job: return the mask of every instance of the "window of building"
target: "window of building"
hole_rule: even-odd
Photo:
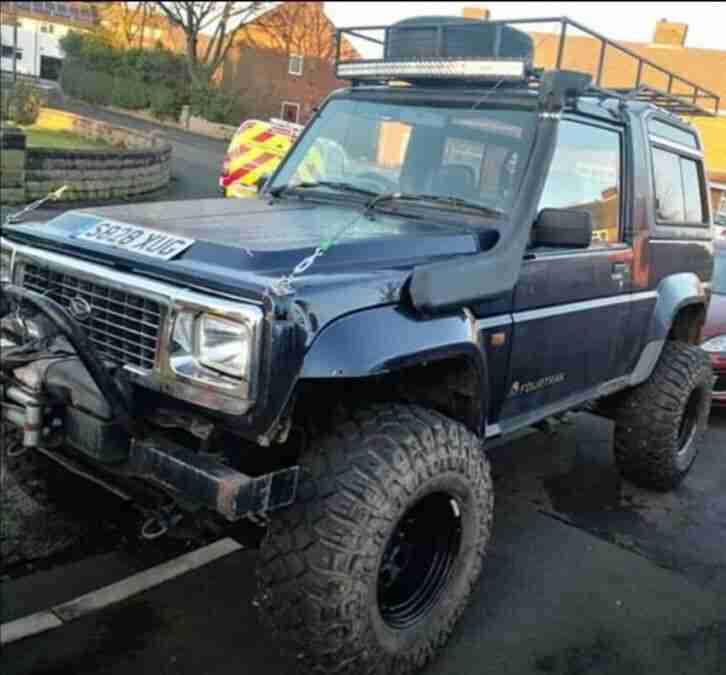
[[[300,110],[300,104],[291,102],[283,102],[281,108],[281,118],[285,121],[294,123],[298,123]]]
[[[726,191],[724,191],[721,197],[720,204],[718,211],[718,214],[723,217],[726,218]]]
[[[0,49],[1,58],[12,59],[14,50],[12,46],[2,45]],[[18,48],[15,52],[15,57],[16,61],[22,61],[22,50]]]
[[[303,74],[303,70],[304,60],[303,56],[291,54],[289,60],[288,73],[292,75],[300,76]]]
[[[656,199],[656,214],[659,221],[678,223],[703,223],[704,218],[700,177],[698,165],[696,161],[657,147],[652,148]]]
[[[586,210],[592,214],[593,224],[593,245],[604,245],[620,241],[620,193],[621,149],[620,134],[614,130],[566,120],[561,123],[558,141],[540,204],[540,209],[551,208]]]
[[[55,31],[55,26],[52,24],[43,23],[42,25],[41,23],[40,31],[44,33],[53,34]]]

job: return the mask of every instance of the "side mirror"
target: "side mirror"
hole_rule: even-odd
[[[591,245],[593,228],[592,215],[589,211],[570,209],[543,209],[539,214],[532,230],[532,246],[543,246],[577,248],[587,248]]]
[[[255,183],[256,188],[258,193],[262,192],[265,186],[270,178],[270,174],[265,174],[260,176]]]

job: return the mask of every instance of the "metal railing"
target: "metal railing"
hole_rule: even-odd
[[[671,112],[682,114],[711,116],[719,114],[720,98],[716,93],[639,54],[635,51],[567,17],[543,17],[510,20],[486,21],[487,25],[512,27],[525,25],[556,24],[560,30],[552,34],[557,40],[556,55],[550,67],[561,70],[566,59],[568,47],[568,31],[576,30],[594,42],[594,47],[597,51],[597,59],[592,77],[597,90],[652,103]],[[432,58],[446,58],[440,50],[444,44],[447,31],[478,27],[474,21],[463,21],[444,24],[433,23],[429,24],[419,23],[408,26],[362,26],[338,29],[336,39],[336,67],[342,63],[383,63],[385,59],[360,59],[342,58],[343,44],[353,45],[357,39],[385,49],[391,30],[399,31],[427,29],[435,31]],[[626,62],[635,71],[631,82],[615,87],[602,86],[607,78],[606,59],[612,53],[618,53],[630,59]],[[648,70],[667,81],[665,87],[654,86]],[[532,79],[537,80],[543,71],[532,67],[529,72]],[[383,34],[383,40],[370,33]]]

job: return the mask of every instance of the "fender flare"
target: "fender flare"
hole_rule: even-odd
[[[667,277],[660,282],[657,289],[657,300],[652,315],[646,344],[638,362],[630,377],[630,386],[634,386],[642,383],[650,377],[659,359],[675,318],[681,310],[688,306],[701,305],[705,306],[707,302],[707,296],[703,283],[695,273],[679,273]]]
[[[480,348],[475,320],[466,312],[434,318],[420,318],[395,306],[385,306],[365,310],[341,317],[323,329],[306,353],[299,380],[365,378],[388,374],[409,367],[462,356],[475,368],[479,382],[480,409],[485,417],[489,402],[488,373],[485,352]],[[481,419],[482,429],[485,420]]]

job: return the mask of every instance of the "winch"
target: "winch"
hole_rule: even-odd
[[[133,402],[132,385],[125,381],[112,364],[102,359],[79,325],[67,310],[50,298],[24,288],[6,283],[1,290],[7,313],[0,320],[0,336],[3,356],[0,371],[2,421],[20,433],[20,440],[11,453],[36,450],[76,472],[119,494],[114,480],[140,479],[166,494],[173,502],[205,507],[232,521],[245,517],[253,519],[266,512],[289,504],[296,494],[299,466],[293,466],[254,476],[242,473],[225,462],[223,448],[209,447],[211,425],[184,414],[162,414],[154,409],[141,411]],[[165,431],[167,427],[189,426],[189,433],[204,440],[198,451],[176,443]],[[109,479],[92,477],[93,470],[101,470]]]

